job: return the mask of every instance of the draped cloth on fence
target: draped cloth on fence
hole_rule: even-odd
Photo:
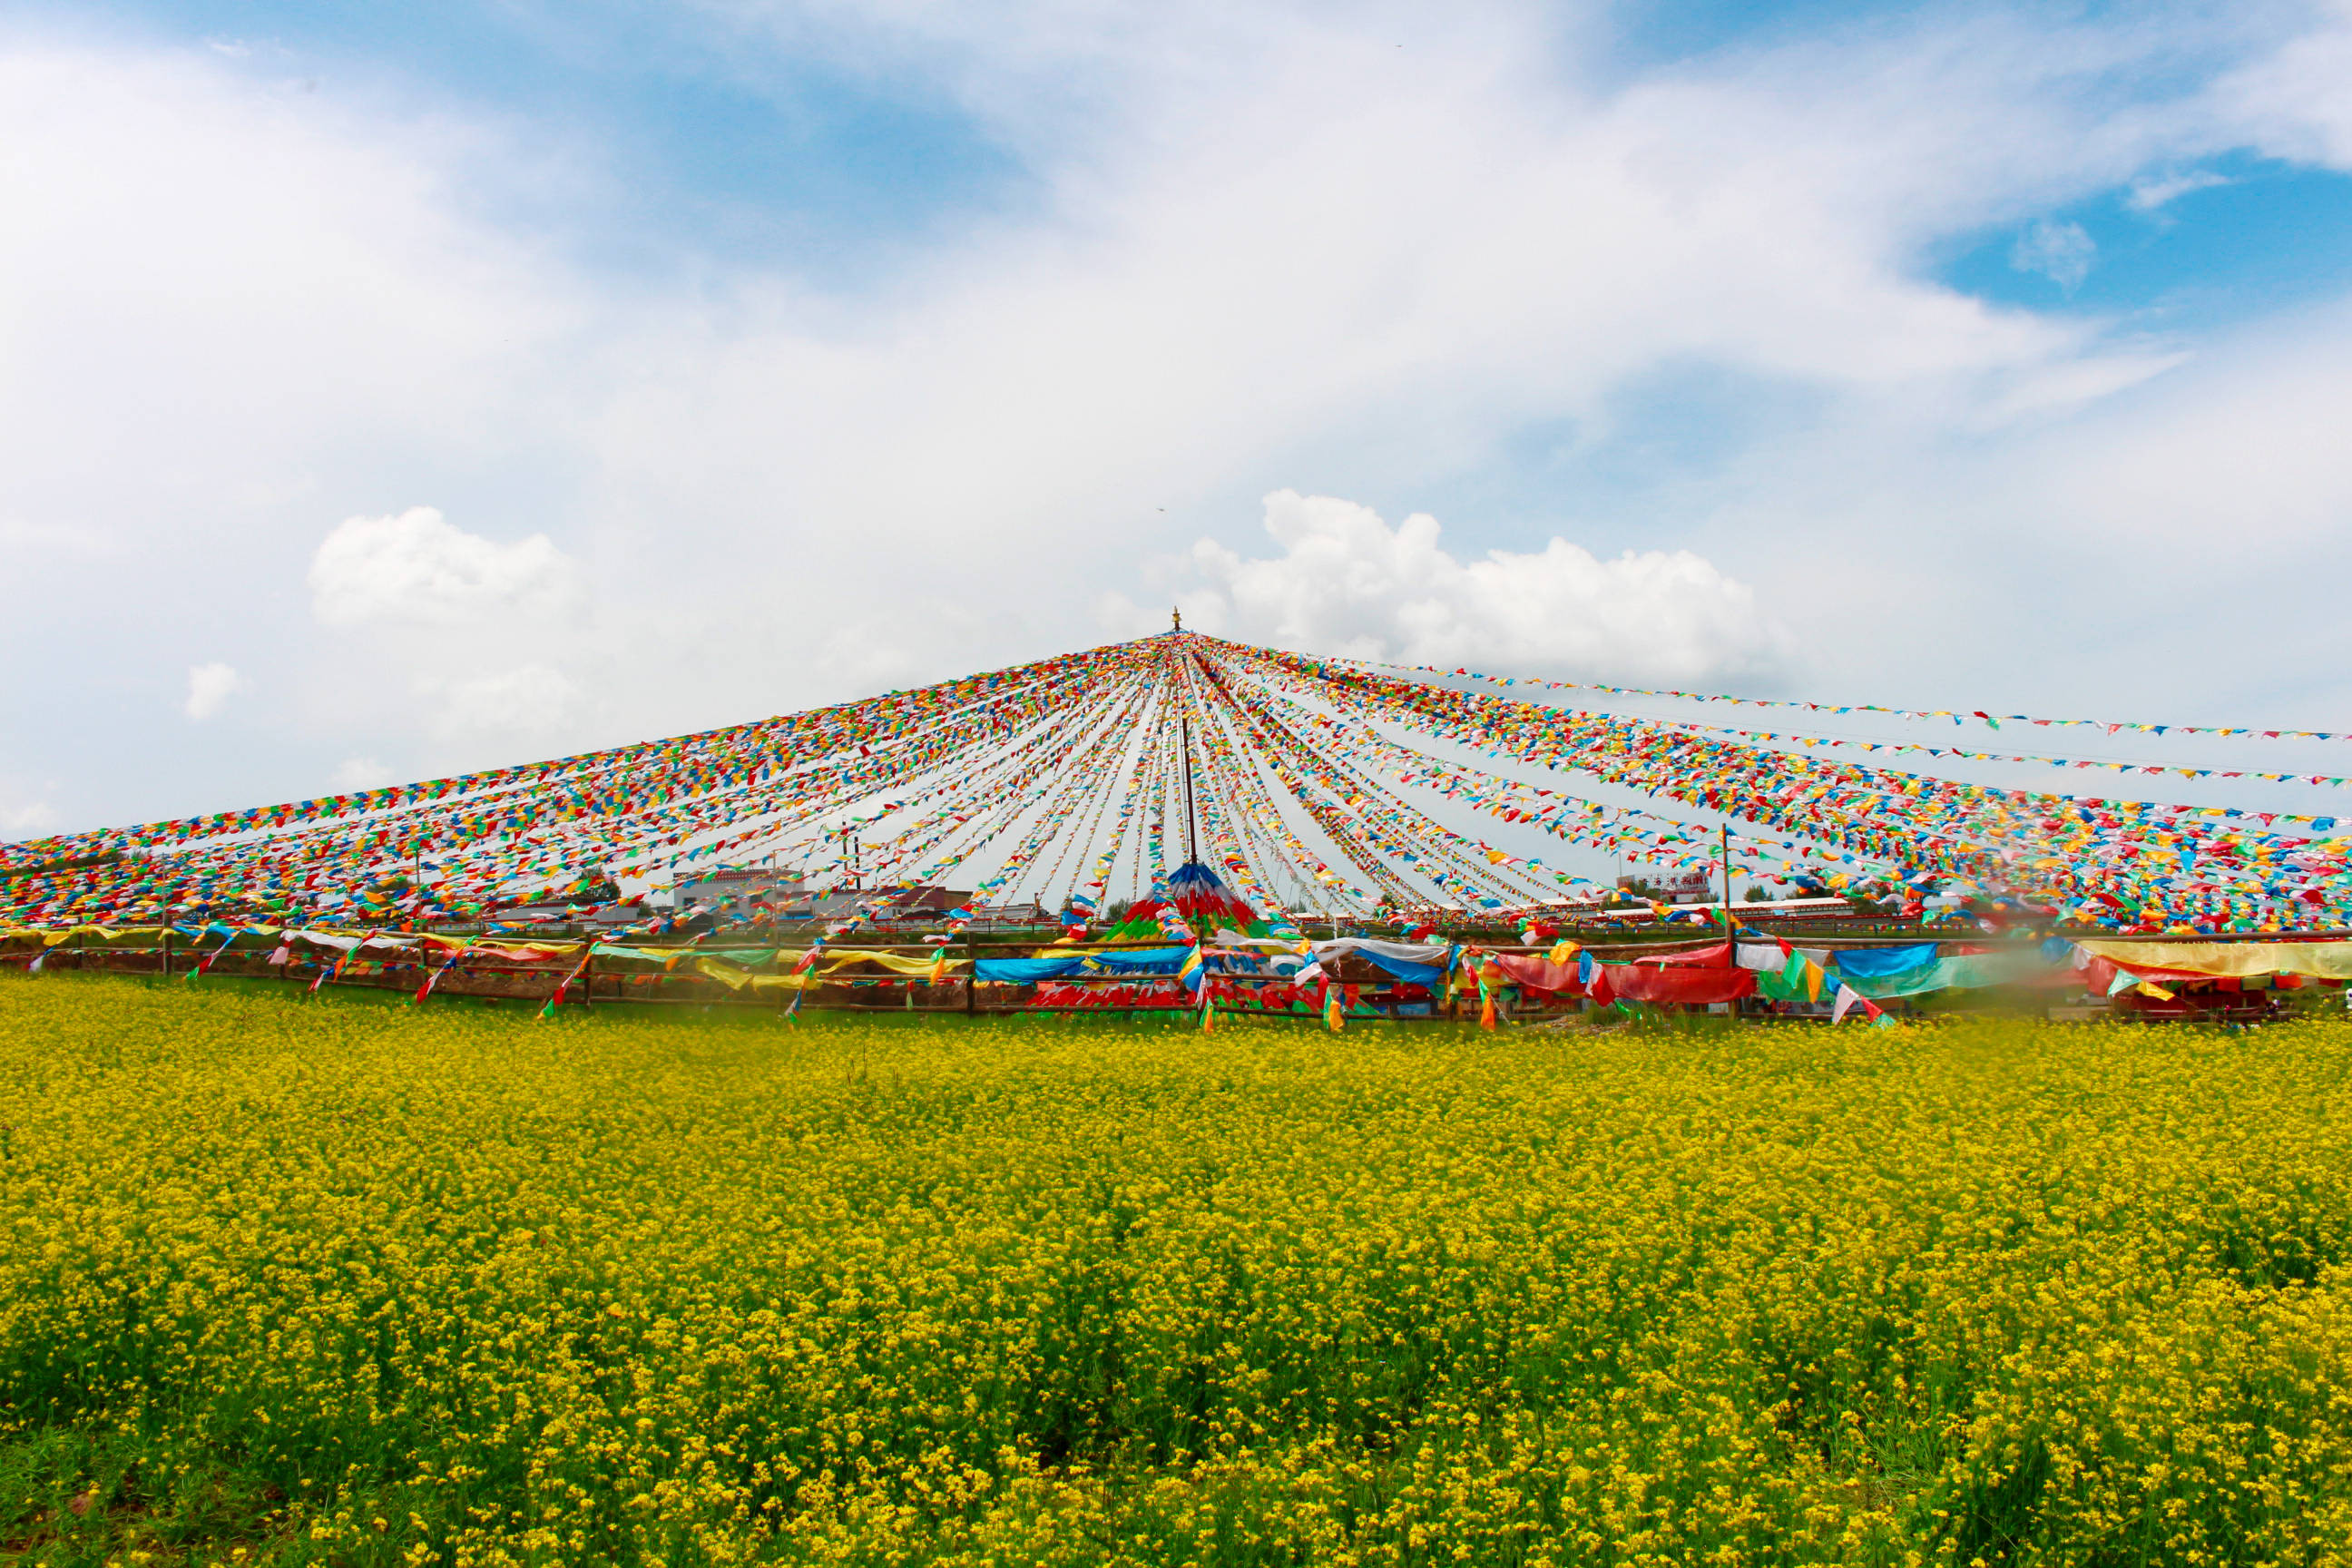
[[[1593,965],[1587,993],[1596,999],[1695,1005],[1727,1003],[1755,994],[1759,984],[1756,972],[1735,965],[1732,943],[1726,942],[1692,952],[1673,954],[1655,961]]]
[[[1812,1000],[1842,984],[1864,998],[1881,1000],[1949,989],[1977,989],[2047,978],[2054,972],[2032,951],[2008,951],[1941,956],[1937,942],[1841,950],[1810,947],[1787,950],[1769,942],[1742,942],[1737,951],[1739,965],[1759,973],[1760,994],[1782,1000]],[[1808,984],[1803,967],[1809,963],[1827,977],[1818,985]]]
[[[159,942],[163,936],[164,927],[130,928],[93,925],[63,928],[10,928],[0,933],[5,940],[34,942],[47,947],[57,947],[73,941],[77,945],[94,944],[103,947],[121,945],[147,946]]]
[[[1836,951],[1830,955],[1843,977],[1850,984],[1861,979],[1877,979],[1895,976],[1934,965],[1939,959],[1939,944],[1931,942],[1895,946]]]
[[[1534,956],[1496,954],[1492,961],[1512,983],[1528,991],[1558,994],[1582,994],[1584,990],[1576,963],[1559,964]]]
[[[345,931],[270,925],[211,922],[203,925],[137,928],[95,926],[0,929],[0,942],[36,941],[46,946],[154,947],[169,936],[186,943],[235,935],[268,942],[298,942],[344,953],[412,952],[442,954],[463,949],[469,958],[500,959],[519,963],[545,963],[579,957],[586,944],[581,942],[517,943],[430,933]]]
[[[1858,974],[1845,964],[1846,954],[1838,954],[1839,971],[1848,987],[1867,999],[1886,999],[1948,989],[1979,989],[2029,981],[2049,973],[2049,967],[2031,953],[2005,952],[1966,954],[1937,958],[1932,955],[1914,967],[1873,974]]]
[[[2159,971],[2194,976],[2241,977],[2283,973],[2336,981],[2352,979],[2352,942],[2216,943],[2084,941],[2077,945],[2093,957],[2137,973]]]
[[[1458,948],[1447,943],[1398,943],[1361,938],[1341,938],[1312,943],[1315,963],[1300,973],[1300,984],[1307,984],[1321,973],[1320,966],[1331,960],[1350,953],[1359,954],[1397,980],[1433,987],[1442,980]]]
[[[857,971],[869,964],[893,974],[927,979],[940,967],[951,973],[968,968],[968,960],[948,960],[942,964],[931,958],[857,950],[821,950],[816,963],[780,975],[755,973],[746,963],[719,953],[695,956],[694,970],[733,989],[807,991],[829,983],[861,978]],[[750,955],[760,961],[797,964],[806,951],[782,949],[769,954]],[[655,950],[615,949],[616,952],[639,959],[669,957]]]
[[[687,958],[714,958],[740,966],[756,966],[782,959],[788,962],[799,958],[805,950],[722,948],[643,948],[599,942],[593,952],[598,960],[648,963],[667,968]]]
[[[497,958],[520,963],[544,963],[578,958],[586,944],[578,942],[516,942],[479,938],[448,937],[428,933],[414,939],[403,937],[397,940],[415,940],[426,947],[445,952],[463,948],[469,958]]]
[[[854,950],[828,950],[828,954],[816,967],[818,972],[828,975],[836,974],[860,964],[872,964],[896,974],[927,977],[942,966],[947,973],[961,972],[970,961],[960,959],[937,960],[933,957]]]
[[[1706,968],[1633,963],[1603,966],[1588,993],[1598,1000],[1622,1000],[1658,1004],[1708,1005],[1729,1002],[1755,994],[1758,980],[1754,972],[1735,968]]]
[[[986,982],[1030,984],[1046,980],[1087,975],[1117,976],[1179,973],[1192,950],[1187,946],[1118,952],[1108,952],[1029,959],[982,959],[976,961],[976,979]]]

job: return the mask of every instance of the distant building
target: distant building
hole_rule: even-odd
[[[963,906],[972,896],[971,890],[952,889],[937,885],[920,885],[913,888],[888,889],[887,895],[887,902],[883,910],[885,918],[908,919],[943,915]]]
[[[672,910],[681,918],[729,910],[739,915],[748,914],[754,904],[787,907],[805,900],[810,894],[799,872],[780,868],[721,868],[678,879],[672,885]]]
[[[975,924],[1003,926],[1023,926],[1060,924],[1058,917],[1033,898],[1027,903],[981,906],[974,910]]]
[[[868,889],[838,889],[821,892],[803,892],[798,899],[775,906],[774,919],[788,922],[832,921],[847,920],[861,914],[874,915],[877,905],[877,893]]]
[[[583,906],[556,900],[506,906],[498,910],[487,919],[497,923],[559,922],[573,926],[608,928],[629,924],[645,918],[648,907],[636,900]]]
[[[1618,878],[1617,886],[1622,891],[1636,892],[1645,886],[1650,891],[1649,895],[1660,903],[1677,904],[1712,902],[1717,900],[1714,870],[1710,868],[1686,868],[1644,878],[1624,877]]]
[[[1857,917],[1858,912],[1849,900],[1839,896],[1752,902],[1738,902],[1729,906],[1729,914],[1736,919],[1753,921],[1844,920]],[[1646,906],[1598,910],[1594,918],[1606,921],[1636,923],[1654,917]],[[1726,908],[1720,901],[1709,900],[1702,904],[1681,906],[1692,912],[1719,917]]]
[[[912,888],[835,888],[820,893],[807,893],[777,910],[777,919],[790,921],[843,921],[862,913],[874,922],[936,921],[961,906],[971,896],[969,891],[928,885]]]
[[[653,890],[647,902],[687,921],[701,915],[735,921],[763,918],[777,922],[793,924],[845,921],[862,914],[877,922],[936,921],[968,902],[971,891],[929,884],[911,887],[856,888],[838,885],[819,890],[809,888],[797,872],[778,868],[719,868],[678,880],[671,889]]]

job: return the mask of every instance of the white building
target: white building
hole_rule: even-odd
[[[673,910],[682,918],[730,907],[745,911],[753,902],[785,907],[799,907],[808,903],[811,893],[798,871],[774,868],[721,868],[678,879],[671,889]]]

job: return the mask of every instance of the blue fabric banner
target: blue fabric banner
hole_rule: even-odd
[[[1084,972],[1111,974],[1179,973],[1193,950],[1183,945],[1165,948],[1118,952],[1105,952],[1090,955],[1082,961]]]
[[[1082,961],[1079,956],[1059,959],[982,959],[975,962],[976,979],[987,982],[1030,983],[1077,973]]]
[[[1024,959],[980,959],[975,963],[977,980],[1008,983],[1033,983],[1046,979],[1088,974],[1101,976],[1179,973],[1192,951],[1190,947],[1178,946],[1118,952],[1080,953],[1061,957]]]
[[[1929,942],[1891,947],[1836,951],[1832,956],[1837,969],[1848,976],[1868,978],[1889,976],[1935,964],[1938,956],[1937,943]]]
[[[1357,953],[1398,980],[1427,986],[1434,986],[1443,979],[1444,972],[1442,968],[1390,957],[1368,947],[1356,949]]]

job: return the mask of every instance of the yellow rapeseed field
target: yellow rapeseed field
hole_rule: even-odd
[[[461,1563],[2352,1563],[2352,1026],[2312,1021],[2247,1034],[2012,1025],[1618,1032],[1157,1027],[1049,1022],[560,1017],[457,1003],[412,1009],[194,984],[36,976],[0,984],[0,1562]]]

